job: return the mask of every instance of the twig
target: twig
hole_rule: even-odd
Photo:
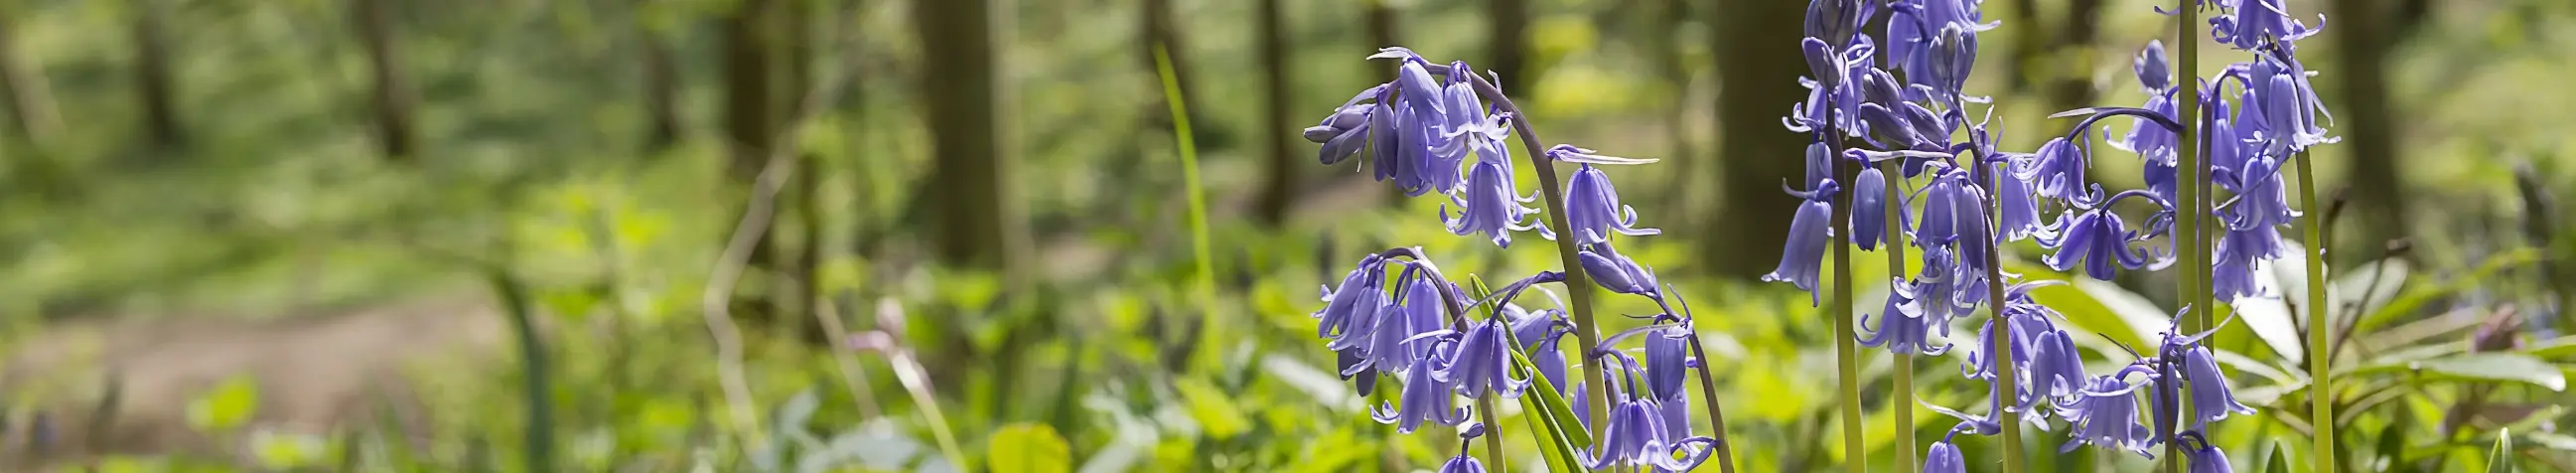
[[[828,80],[817,81],[806,93],[795,115],[776,132],[744,213],[719,257],[702,297],[702,313],[718,355],[717,366],[729,413],[736,426],[758,441],[762,431],[750,399],[750,390],[743,374],[741,338],[738,328],[732,323],[728,306],[736,285],[744,272],[753,249],[769,228],[775,212],[776,197],[787,178],[795,172],[797,143],[805,126],[838,99],[859,61],[845,60]],[[855,35],[838,34],[845,59],[855,57]]]

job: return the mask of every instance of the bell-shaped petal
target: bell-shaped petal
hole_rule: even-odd
[[[2188,398],[2192,405],[2194,430],[2205,430],[2207,423],[2225,419],[2231,414],[2254,414],[2253,409],[2236,401],[2224,375],[2208,348],[2195,346],[2184,352],[2181,361],[2183,378],[2188,382]]]
[[[1653,330],[1644,334],[1645,362],[1645,377],[1649,391],[1657,400],[1668,402],[1676,398],[1687,397],[1682,387],[1686,378],[1688,358],[1686,344],[1694,334],[1686,327],[1677,324],[1672,326]]]
[[[1811,198],[1802,203],[1791,223],[1779,265],[1771,272],[1762,276],[1761,280],[1767,282],[1789,282],[1794,288],[1811,293],[1811,305],[1821,305],[1821,297],[1816,291],[1821,270],[1822,259],[1831,237],[1831,204],[1825,200]]]
[[[1585,164],[1578,169],[1569,180],[1564,198],[1568,228],[1578,243],[1589,244],[1606,243],[1613,233],[1635,236],[1660,234],[1660,230],[1636,226],[1637,212],[1631,207],[1622,205],[1614,187],[1606,174],[1593,165]]]
[[[1443,464],[1437,473],[1487,473],[1485,467],[1474,457],[1467,455],[1462,451],[1461,455],[1454,457]]]
[[[2000,209],[1998,220],[2006,240],[2017,241],[2037,236],[2042,237],[2053,235],[2053,229],[2042,223],[2033,191],[2029,183],[2016,177],[2010,169],[2011,163],[1995,163],[1997,188],[1995,194]]]
[[[2031,184],[2031,190],[2041,196],[2062,201],[2075,201],[2086,197],[2085,171],[2087,164],[2081,148],[2063,138],[2052,138],[2031,155],[2026,165],[2015,166],[2016,177]]]
[[[1934,90],[1946,96],[1957,96],[1963,89],[1966,81],[1973,69],[1977,52],[1977,35],[1971,25],[1953,24],[1942,27],[1932,43],[1930,64]]]
[[[2149,429],[2138,422],[2138,411],[2135,395],[2139,387],[2122,381],[2117,374],[2094,378],[2071,402],[2059,404],[2057,411],[2060,416],[2077,425],[2070,441],[2061,447],[2061,451],[2070,451],[2077,446],[2086,444],[2150,456],[2146,447],[2155,440]]]
[[[2149,43],[2141,50],[2133,60],[2133,71],[2141,86],[2150,91],[2159,91],[2172,87],[2171,71],[2165,49],[2160,39],[2151,39]]]
[[[1371,255],[1364,258],[1357,268],[1347,274],[1338,287],[1325,291],[1321,299],[1328,304],[1312,315],[1319,319],[1318,336],[1331,338],[1327,348],[1338,350],[1361,346],[1368,339],[1368,335],[1376,326],[1375,317],[1384,306],[1383,272],[1379,257]]]
[[[1398,432],[1408,434],[1418,429],[1426,422],[1448,425],[1455,425],[1467,419],[1466,409],[1454,407],[1454,397],[1451,386],[1440,381],[1435,374],[1436,359],[1427,356],[1415,359],[1406,371],[1404,385],[1396,406],[1380,405],[1372,411],[1372,418],[1380,423],[1397,425]]]
[[[1498,317],[1476,325],[1468,330],[1447,359],[1435,371],[1434,376],[1444,383],[1454,384],[1459,395],[1480,399],[1489,388],[1505,399],[1516,399],[1529,382],[1526,378],[1516,379],[1510,376],[1511,364],[1511,348],[1506,341],[1508,325]]]
[[[1445,205],[1441,211],[1441,217],[1448,230],[1457,235],[1483,234],[1496,245],[1507,248],[1511,241],[1511,232],[1531,230],[1535,224],[1528,217],[1537,213],[1538,209],[1521,205],[1535,198],[1515,195],[1515,188],[1508,164],[1491,161],[1480,161],[1472,167],[1468,181],[1451,196],[1451,203],[1459,207],[1461,213],[1454,219],[1449,216]]]
[[[1965,473],[1965,461],[1963,455],[1957,447],[1945,439],[1930,446],[1927,450],[1922,463],[1922,473]]]
[[[1578,259],[1587,275],[1599,286],[1614,293],[1644,295],[1658,293],[1659,282],[1651,270],[1629,258],[1616,252],[1610,243],[1585,245],[1578,253]]]
[[[1851,241],[1863,251],[1874,251],[1885,236],[1885,228],[1888,224],[1887,184],[1882,172],[1876,166],[1863,169],[1855,179],[1851,193],[1852,211],[1850,215],[1852,232]]]
[[[1937,318],[1924,316],[1918,312],[1910,314],[1905,305],[1914,303],[1911,299],[1911,290],[1906,282],[1898,279],[1896,289],[1891,290],[1883,309],[1876,315],[1864,313],[1860,323],[1861,327],[1870,327],[1876,321],[1874,332],[1856,341],[1863,346],[1885,349],[1892,353],[1905,354],[1939,355],[1946,352],[1951,345],[1945,343],[1936,345],[1929,342],[1928,337]]]

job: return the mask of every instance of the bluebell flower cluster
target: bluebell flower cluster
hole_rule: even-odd
[[[1324,288],[1323,307],[1312,314],[1326,348],[1335,351],[1342,376],[1364,395],[1373,392],[1381,375],[1401,382],[1393,401],[1370,408],[1374,419],[1407,434],[1433,424],[1462,426],[1462,439],[1484,433],[1458,398],[1515,399],[1539,381],[1574,402],[1580,423],[1604,422],[1602,440],[1579,458],[1590,469],[1625,467],[1684,472],[1714,456],[1717,437],[1692,435],[1687,379],[1692,368],[1707,376],[1686,304],[1678,311],[1653,269],[1619,252],[1613,239],[1659,235],[1660,230],[1640,225],[1635,209],[1623,204],[1604,166],[1648,164],[1654,160],[1613,157],[1567,144],[1535,151],[1533,165],[1575,164],[1562,190],[1563,236],[1536,221],[1540,210],[1526,205],[1540,197],[1518,193],[1508,143],[1515,136],[1528,140],[1513,107],[1492,78],[1476,76],[1465,62],[1435,63],[1405,48],[1387,48],[1370,58],[1395,61],[1396,79],[1359,92],[1303,135],[1320,146],[1319,161],[1330,166],[1364,154],[1376,177],[1413,196],[1438,193],[1449,197],[1439,216],[1453,234],[1479,236],[1506,248],[1516,233],[1534,231],[1544,239],[1569,238],[1580,270],[1604,291],[1650,299],[1664,310],[1648,325],[1578,349],[1582,369],[1596,370],[1612,381],[1589,387],[1570,378],[1561,339],[1579,329],[1559,310],[1528,310],[1513,302],[1527,288],[1566,282],[1565,273],[1543,271],[1498,288],[1484,300],[1472,300],[1417,248],[1399,248],[1364,256],[1336,286]],[[1443,465],[1441,471],[1482,472],[1483,464],[1463,454]],[[1607,393],[1606,419],[1592,419],[1586,393]],[[1643,347],[1642,361],[1617,346],[1632,340]],[[1514,350],[1530,361],[1526,371],[1517,366]]]
[[[2109,281],[2123,271],[2160,270],[2177,260],[2174,221],[2189,212],[2212,222],[2211,289],[2221,301],[2270,296],[2255,279],[2255,268],[2285,255],[2278,228],[2294,219],[2279,171],[2309,147],[2336,141],[2322,125],[2329,118],[2295,54],[2295,43],[2319,30],[2288,17],[2281,0],[2214,0],[2199,7],[2220,10],[2208,21],[2217,39],[2251,57],[2210,77],[2175,77],[2161,42],[2150,42],[2132,61],[2134,76],[2149,98],[2141,106],[2090,108],[2059,115],[2085,117],[2069,131],[2026,153],[1997,150],[1988,121],[1990,99],[1967,92],[1980,34],[2000,25],[1984,20],[1978,0],[1811,0],[1801,50],[1808,64],[1807,96],[1782,119],[1787,129],[1811,135],[1805,180],[1785,186],[1799,201],[1778,268],[1762,279],[1788,283],[1821,304],[1817,279],[1825,252],[1839,231],[1863,251],[1874,251],[1888,231],[1904,236],[1920,258],[1916,272],[1892,279],[1884,307],[1863,315],[1862,345],[1904,353],[1943,354],[1952,321],[1993,306],[1964,372],[1998,386],[2010,375],[2014,392],[1993,389],[1982,416],[1935,408],[1963,419],[1953,433],[1984,435],[1999,431],[1998,415],[2012,411],[2045,428],[2052,417],[2075,428],[2069,450],[2083,445],[2146,454],[2149,447],[2184,438],[2194,471],[2226,471],[2225,457],[2200,436],[2207,423],[2252,410],[2234,401],[2222,371],[2198,335],[2167,333],[2157,348],[2110,374],[2087,374],[2074,334],[2055,328],[2059,315],[2028,297],[2035,284],[1990,266],[2005,245],[2026,241],[2042,248],[2038,261],[2054,270]],[[2113,193],[2089,179],[2097,141],[2138,157],[2147,188]],[[2151,402],[2143,412],[2137,396],[2163,396],[2191,406],[2188,426],[2158,431],[2141,421],[2174,416]],[[2181,179],[2200,179],[2230,196],[2205,209],[2177,194]],[[1961,454],[1945,437],[1926,455],[1925,471],[1959,471]],[[2195,127],[2203,168],[2182,170],[2178,158],[2183,127]],[[2094,129],[2113,117],[2129,118],[2136,126],[2124,133]],[[1858,30],[1877,14],[1888,14],[1883,35]],[[2202,123],[2179,123],[2179,109],[2198,106]],[[1850,221],[1831,222],[1833,205],[1852,205]],[[2198,87],[2198,103],[2181,103],[2180,87]],[[1999,322],[2010,329],[2003,348],[1990,336]],[[1891,202],[1881,196],[1890,187],[1907,191]],[[1890,210],[1903,226],[1883,228]],[[1991,355],[2009,348],[2010,360]]]

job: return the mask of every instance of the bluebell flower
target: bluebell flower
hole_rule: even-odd
[[[2015,177],[2030,184],[2030,190],[2041,196],[2062,201],[2076,201],[2087,196],[2085,175],[2087,164],[2082,148],[2063,138],[2052,138],[2014,167]]]
[[[2205,430],[2207,423],[2225,419],[2231,414],[2253,414],[2255,410],[2235,400],[2224,376],[2208,348],[2194,346],[2182,352],[2181,366],[2183,379],[2188,382],[2188,398],[2191,403],[2195,430]]]
[[[1460,395],[1472,398],[1480,397],[1490,388],[1506,399],[1517,398],[1530,381],[1525,378],[1515,379],[1510,374],[1512,367],[1510,347],[1506,340],[1508,325],[1500,318],[1492,318],[1469,329],[1433,375],[1443,382],[1453,384]]]
[[[1381,182],[1397,178],[1402,161],[1406,155],[1401,146],[1403,135],[1407,132],[1399,120],[1399,112],[1390,101],[1381,99],[1371,106],[1368,116],[1367,133],[1374,179]]]
[[[1622,205],[1614,187],[1605,173],[1588,163],[1578,168],[1568,182],[1564,197],[1568,228],[1576,242],[1585,244],[1606,243],[1612,233],[1636,236],[1661,234],[1659,229],[1641,228],[1636,225],[1637,213],[1632,207]]]
[[[1492,161],[1480,161],[1473,166],[1468,181],[1450,200],[1461,209],[1459,216],[1453,219],[1448,214],[1447,207],[1443,206],[1440,215],[1448,230],[1457,235],[1484,234],[1497,246],[1509,247],[1511,232],[1543,228],[1530,220],[1530,216],[1537,213],[1538,209],[1524,206],[1519,203],[1535,201],[1536,196],[1516,196],[1509,165]]]
[[[1611,244],[1605,243],[1587,244],[1578,253],[1578,260],[1586,273],[1596,285],[1615,293],[1653,296],[1658,293],[1659,282],[1651,270],[1623,255],[1616,253]]]
[[[1926,341],[1934,323],[1946,323],[1946,318],[1936,322],[1935,318],[1917,314],[1909,315],[1903,307],[1911,303],[1908,284],[1900,279],[1895,281],[1883,308],[1875,317],[1877,324],[1872,334],[1858,340],[1861,345],[1876,348],[1883,348],[1893,353],[1909,353],[1936,356],[1946,353],[1950,346],[1946,343],[1936,345]],[[1870,326],[1873,316],[1864,312],[1860,325],[1864,327]]]
[[[2209,18],[2213,39],[2242,50],[2255,50],[2270,42],[2288,43],[2316,34],[2322,29],[2311,29],[2304,24],[2289,18],[2282,0],[2220,0],[2221,5],[2228,7],[2228,13]],[[2324,19],[2320,16],[2320,27]]]
[[[2020,405],[2024,407],[2045,403],[2052,404],[2061,397],[2079,394],[2087,385],[2089,378],[2084,371],[2083,361],[2068,334],[2062,331],[2050,330],[2039,334],[2032,344],[2031,361],[2028,365],[2027,382],[2023,387],[2028,393]]]
[[[1939,246],[1924,246],[1923,251],[1923,265],[1911,283],[1897,285],[1893,289],[1906,303],[1897,307],[1901,316],[1926,319],[1920,323],[1946,334],[1949,321],[1972,312],[1974,306],[1961,301],[1982,300],[1982,296],[1973,294],[1963,283],[1967,281],[1983,281],[1982,275],[1966,273],[1948,248]]]
[[[1864,168],[1855,179],[1851,195],[1853,208],[1850,214],[1852,231],[1851,241],[1863,251],[1874,251],[1885,235],[1887,202],[1886,197],[1886,179],[1877,167]]]
[[[1537,338],[1534,344],[1525,348],[1529,358],[1538,373],[1561,395],[1566,395],[1568,387],[1567,362],[1562,351],[1558,345],[1563,336],[1571,333],[1568,329],[1556,328]],[[1573,397],[1580,398],[1579,387]],[[1578,411],[1585,408],[1578,404]]]
[[[1873,6],[1868,0],[1811,0],[1806,13],[1804,31],[1806,37],[1837,46],[1845,46],[1851,44],[1862,25],[1868,21],[1868,14]]]
[[[1372,418],[1380,423],[1397,425],[1399,433],[1410,434],[1427,421],[1445,425],[1455,425],[1467,419],[1466,409],[1455,407],[1451,386],[1441,382],[1435,374],[1439,360],[1432,356],[1415,357],[1404,373],[1405,381],[1399,400],[1400,407],[1391,407],[1383,403],[1372,411]]]
[[[2087,275],[2098,280],[2110,281],[2119,268],[2136,269],[2146,266],[2152,258],[2145,250],[2133,247],[2130,243],[2140,239],[2138,232],[2127,228],[2122,218],[2110,209],[2112,203],[2126,196],[2143,195],[2136,191],[2127,191],[2089,206],[2081,203],[2061,218],[2059,233],[2055,238],[2042,238],[2041,245],[2057,249],[2055,253],[2043,256],[2042,261],[2056,271],[2067,271],[2082,263]]]
[[[2185,455],[2188,459],[2188,472],[2193,473],[2234,473],[2225,452],[2215,445],[2207,441],[2205,436],[2197,432],[2187,432],[2182,435],[2188,440],[2197,440],[2198,448],[2189,448],[2184,450]]]
[[[1321,299],[1328,304],[1311,316],[1319,319],[1318,336],[1333,339],[1326,347],[1338,350],[1357,346],[1367,339],[1367,334],[1375,328],[1375,317],[1384,303],[1384,291],[1380,284],[1383,278],[1381,260],[1377,254],[1365,256],[1356,268],[1348,273],[1337,288],[1324,288]]]
[[[1863,138],[1872,145],[1883,149],[1900,150],[1911,150],[1933,147],[1934,143],[1920,133],[1915,122],[1908,121],[1903,115],[1903,111],[1910,103],[1901,102],[1893,105],[1884,105],[1876,103],[1863,103],[1858,106],[1858,118],[1867,132]]]
[[[1946,438],[1933,444],[1927,450],[1922,463],[1922,473],[1965,473],[1965,460],[1959,449]]]
[[[2256,100],[2239,105],[2259,114],[2263,126],[2242,128],[2239,132],[2274,143],[2269,152],[2278,156],[2284,156],[2312,145],[2335,142],[2317,122],[2316,115],[2326,114],[2331,118],[2316,95],[2305,70],[2295,59],[2273,54],[2264,54],[2247,69],[2246,84],[2248,95]]]
[[[1340,371],[1342,379],[1354,381],[1354,390],[1357,395],[1363,397],[1369,396],[1373,391],[1378,373],[1373,367],[1365,365],[1366,360],[1363,355],[1362,351],[1356,348],[1336,350],[1337,367]]]
[[[1929,86],[1943,97],[1955,97],[1961,94],[1967,79],[1973,70],[1977,51],[1977,35],[1973,25],[1953,23],[1940,28],[1932,40],[1928,61],[1931,82]]]
[[[1686,397],[1683,389],[1688,361],[1686,344],[1694,335],[1691,330],[1678,323],[1668,327],[1652,330],[1644,334],[1645,362],[1645,377],[1649,391],[1657,400],[1669,402],[1677,398]]]
[[[1714,441],[1707,438],[1671,439],[1658,403],[1650,398],[1624,395],[1627,399],[1620,402],[1610,410],[1604,435],[1597,444],[1597,451],[1578,451],[1586,468],[1596,470],[1606,469],[1615,465],[1662,468],[1667,470],[1686,471],[1705,461],[1713,449],[1704,448],[1693,451],[1685,446],[1690,443],[1708,444]],[[1676,453],[1687,453],[1681,458],[1676,459]]]
[[[1915,235],[1918,247],[1946,246],[1953,248],[1962,269],[1974,273],[1983,273],[1988,249],[1994,244],[1987,231],[1985,195],[1981,187],[1975,184],[1966,169],[1949,167],[1938,173],[1924,190],[1925,205],[1918,219]]]
[[[1562,311],[1553,309],[1533,311],[1524,309],[1516,304],[1501,303],[1501,313],[1510,324],[1514,339],[1518,341],[1523,349],[1528,349],[1540,343],[1542,339],[1550,336],[1570,325],[1562,316]]]
[[[1775,270],[1760,277],[1765,282],[1781,281],[1790,283],[1794,288],[1811,293],[1811,305],[1821,305],[1821,297],[1815,290],[1819,280],[1823,255],[1832,236],[1831,207],[1830,199],[1839,187],[1829,180],[1821,182],[1816,190],[1811,192],[1791,192],[1805,201],[1795,215],[1790,225],[1781,261]]]
[[[2160,39],[2152,39],[2133,60],[2133,72],[2142,87],[2149,92],[2162,91],[2173,86],[2171,70],[2165,49]]]
[[[1365,364],[1383,371],[1401,369],[1428,355],[1435,340],[1422,336],[1442,329],[1442,303],[1438,288],[1425,277],[1413,278],[1405,290],[1400,304],[1383,305],[1365,351],[1369,361]]]
[[[1689,397],[1685,395],[1676,395],[1656,401],[1661,417],[1660,424],[1664,426],[1664,433],[1668,446],[1677,446],[1677,440],[1691,438],[1690,410]]]
[[[1326,165],[1336,164],[1354,155],[1367,143],[1368,129],[1374,104],[1362,104],[1362,100],[1374,100],[1384,88],[1374,87],[1364,91],[1342,106],[1316,126],[1303,130],[1303,137],[1311,142],[1323,145],[1319,154],[1319,161]]]
[[[1442,473],[1487,473],[1485,467],[1475,458],[1464,453],[1463,448],[1461,454],[1445,462],[1437,472]]]
[[[1826,143],[1817,142],[1809,144],[1805,152],[1805,160],[1806,180],[1792,187],[1796,189],[1812,189],[1823,181],[1835,179],[1832,167],[1835,157]]]
[[[2153,384],[2152,380],[2133,385],[2121,380],[2122,373],[2095,377],[2074,399],[2058,404],[2057,414],[2076,425],[2070,441],[2061,447],[2061,451],[2070,451],[2078,445],[2085,444],[2131,452],[2152,458],[2146,447],[2156,440],[2148,427],[2139,424],[2135,393],[2144,384]]]
[[[2042,222],[2031,186],[2026,182],[2016,177],[2016,173],[2011,170],[2013,159],[2008,158],[2003,162],[1994,163],[1992,172],[1996,173],[1996,198],[2000,207],[1999,224],[2007,240],[2017,241],[2034,237],[2052,237],[2055,231]]]

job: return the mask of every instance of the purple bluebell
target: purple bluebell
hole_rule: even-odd
[[[1808,144],[1805,153],[1805,161],[1806,179],[1802,182],[1790,187],[1797,189],[1813,189],[1823,181],[1835,179],[1832,168],[1834,156],[1827,144],[1822,142]]]
[[[1781,261],[1774,271],[1764,275],[1760,279],[1766,282],[1789,282],[1794,288],[1811,293],[1811,305],[1821,305],[1821,296],[1816,293],[1824,253],[1832,237],[1831,206],[1830,199],[1839,187],[1829,180],[1820,183],[1814,192],[1792,192],[1804,200],[1789,226]]]
[[[2205,430],[2207,423],[2225,419],[2231,414],[2253,414],[2255,410],[2235,400],[2225,377],[2208,348],[2195,346],[2183,352],[2180,362],[2184,380],[2188,382],[2187,396],[2194,414],[2193,425],[2195,430]]]
[[[1686,376],[1687,355],[1686,344],[1694,334],[1680,323],[1668,327],[1652,330],[1644,334],[1645,364],[1644,371],[1649,393],[1657,400],[1667,402],[1687,396],[1683,386]]]
[[[2170,64],[2160,39],[2153,39],[2133,58],[2133,72],[2142,87],[2148,91],[2162,91],[2173,86]]]
[[[1946,438],[1933,444],[1927,450],[1922,463],[1922,473],[1965,473],[1965,460],[1960,450]]]
[[[1436,473],[1486,473],[1486,468],[1475,458],[1464,453],[1463,448],[1461,454],[1445,462]]]
[[[1883,308],[1875,317],[1876,327],[1871,334],[1857,341],[1861,345],[1876,348],[1883,348],[1893,353],[1937,356],[1947,352],[1951,345],[1945,343],[1936,345],[1927,340],[1933,323],[1946,323],[1931,317],[1907,314],[1904,306],[1913,302],[1909,298],[1909,284],[1900,279],[1893,282],[1895,289],[1891,290]],[[1864,327],[1870,326],[1873,319],[1872,314],[1864,313],[1860,324]]]
[[[2313,145],[2338,141],[2326,135],[2326,130],[2317,122],[2316,115],[2325,114],[2331,119],[2318,98],[2303,66],[2285,54],[2265,53],[2246,70],[2247,95],[2254,100],[2240,105],[2262,117],[2262,126],[2239,129],[2241,133],[2273,143],[2268,152],[2277,156],[2285,156]]]
[[[1538,373],[1561,395],[1566,394],[1568,388],[1567,369],[1567,362],[1562,351],[1558,345],[1563,336],[1572,333],[1568,329],[1556,328],[1536,338],[1534,344],[1524,348],[1528,357]],[[1584,408],[1578,405],[1578,412]],[[1573,395],[1579,399],[1580,394]]]
[[[1631,207],[1622,205],[1614,187],[1606,174],[1595,166],[1584,164],[1570,178],[1564,195],[1568,230],[1576,242],[1585,244],[1606,243],[1612,233],[1636,236],[1661,234],[1659,229],[1637,227],[1637,212]]]
[[[1611,244],[1604,242],[1595,244],[1586,244],[1578,253],[1578,259],[1586,274],[1599,286],[1614,293],[1644,295],[1658,294],[1659,282],[1652,271],[1624,255],[1617,253]]]
[[[1660,418],[1660,423],[1664,428],[1664,433],[1668,446],[1678,446],[1678,440],[1691,437],[1690,411],[1689,397],[1685,395],[1677,395],[1657,401]]]
[[[1501,313],[1510,324],[1514,339],[1520,343],[1522,348],[1527,349],[1536,345],[1544,338],[1570,325],[1563,317],[1563,311],[1553,309],[1532,311],[1511,303],[1501,303]]]
[[[1405,290],[1400,304],[1384,304],[1376,318],[1378,323],[1369,336],[1369,342],[1364,349],[1368,360],[1364,365],[1387,371],[1403,369],[1419,359],[1427,357],[1435,341],[1421,336],[1441,329],[1441,301],[1438,289],[1426,277],[1413,278]]]
[[[1964,281],[1982,281],[1982,275],[1966,274],[1948,247],[1934,246],[1923,246],[1923,265],[1910,283],[1897,285],[1892,290],[1909,303],[1897,306],[1899,316],[1925,319],[1920,323],[1946,334],[1949,320],[1969,314],[1974,306],[1960,303],[1971,291],[1965,290]]]
[[[2255,50],[2269,43],[2288,43],[2316,34],[2320,29],[2312,29],[2300,22],[2290,19],[2282,0],[2219,0],[2220,5],[2228,7],[2228,13],[2209,18],[2213,39],[2241,50]],[[2320,26],[2325,20],[2320,16]]]
[[[1610,410],[1604,434],[1597,445],[1597,451],[1578,451],[1586,468],[1596,470],[1606,469],[1615,465],[1662,468],[1667,470],[1686,471],[1706,460],[1712,449],[1700,449],[1682,458],[1676,459],[1676,451],[1686,451],[1685,442],[1695,440],[1705,443],[1705,439],[1671,439],[1657,401],[1646,397],[1622,396],[1627,397]]]
[[[1887,222],[1886,179],[1877,167],[1863,168],[1855,179],[1851,194],[1852,210],[1850,214],[1852,231],[1851,241],[1863,251],[1874,251],[1885,235]]]
[[[1870,0],[1811,0],[1806,13],[1804,32],[1806,37],[1838,46],[1849,45],[1855,38],[1862,24],[1868,22],[1868,14],[1872,6]]]
[[[1398,425],[1398,432],[1408,434],[1418,429],[1425,421],[1446,425],[1455,425],[1467,419],[1466,409],[1454,407],[1452,386],[1441,382],[1435,373],[1439,360],[1432,356],[1416,357],[1404,373],[1405,381],[1398,400],[1399,406],[1380,405],[1371,411],[1373,419],[1381,423]]]
[[[1461,211],[1454,220],[1449,215],[1445,205],[1439,213],[1448,230],[1457,235],[1484,234],[1497,246],[1508,247],[1511,241],[1511,232],[1542,228],[1529,218],[1539,210],[1520,203],[1534,201],[1536,196],[1516,196],[1509,164],[1481,160],[1473,166],[1467,183],[1450,199]]]
[[[2068,333],[2052,330],[2039,334],[2031,345],[2033,350],[2027,371],[2027,382],[2023,387],[2028,393],[2020,405],[2024,408],[2035,405],[2052,405],[2058,398],[2079,394],[2089,379],[2084,370],[2083,362]]]
[[[2060,233],[2054,238],[2040,239],[2043,246],[2057,249],[2055,253],[2043,256],[2042,261],[2056,271],[2067,271],[2082,263],[2087,276],[2109,282],[2119,268],[2137,269],[2150,263],[2150,255],[2144,250],[2131,246],[2131,242],[2138,239],[2138,233],[2128,228],[2122,218],[2110,209],[2110,204],[2119,199],[2115,197],[2093,204],[2094,208],[2070,209],[2068,215],[2060,217]],[[2123,192],[2121,196],[2134,195],[2138,191]]]
[[[2062,201],[2075,201],[2087,196],[2085,175],[2087,164],[2082,148],[2063,138],[2052,138],[2014,167],[2016,177],[2029,183],[2030,190],[2041,196]]]
[[[1370,396],[1378,379],[1378,371],[1372,367],[1364,365],[1366,360],[1359,349],[1336,349],[1337,366],[1340,371],[1342,379],[1353,381],[1356,394],[1363,397]]]
[[[2070,441],[2061,447],[2061,451],[2072,451],[2076,446],[2085,444],[2131,452],[2152,458],[2146,449],[2155,439],[2147,427],[2139,423],[2135,394],[2143,384],[2153,384],[2152,380],[2133,385],[2120,379],[2122,373],[2097,377],[2087,383],[2086,388],[2069,401],[2058,403],[2057,414],[2076,425]]]
[[[2192,437],[2198,439],[2199,447],[2185,450],[2185,454],[2188,459],[2188,472],[2193,473],[2234,473],[2225,452],[2214,444],[2207,442],[2205,437],[2197,433],[2186,433]]]
[[[1962,269],[1975,273],[1983,273],[1987,252],[1994,243],[1987,232],[1986,203],[1984,189],[1975,183],[1966,169],[1949,167],[1937,173],[1924,192],[1925,207],[1917,221],[1917,228],[1914,236],[1921,247],[1948,246],[1954,249]]]
[[[1863,137],[1871,144],[1884,149],[1905,150],[1929,147],[1933,143],[1919,133],[1915,123],[1907,120],[1903,115],[1903,110],[1911,103],[1900,103],[1892,105],[1884,105],[1876,103],[1864,103],[1858,106],[1858,117],[1868,133]]]
[[[1442,87],[1418,56],[1405,56],[1395,86],[1399,103],[1397,122],[1396,155],[1390,168],[1397,186],[1411,196],[1417,196],[1437,190],[1443,171],[1437,165],[1440,159],[1432,152],[1441,142],[1442,124],[1446,121]],[[1453,182],[1457,170],[1454,166],[1445,170]]]
[[[2034,237],[2051,237],[2055,232],[2042,221],[2034,195],[2028,183],[2016,177],[2016,173],[2011,170],[2013,159],[2008,158],[2003,162],[1994,163],[1993,171],[1997,175],[1995,196],[1998,201],[2000,226],[2007,240],[2017,241]]]
[[[1303,130],[1303,137],[1311,142],[1323,145],[1319,153],[1319,161],[1326,165],[1336,164],[1354,155],[1367,144],[1368,128],[1375,105],[1360,103],[1365,100],[1374,100],[1383,91],[1384,87],[1374,87],[1364,91],[1342,106],[1316,126]]]
[[[1512,367],[1511,348],[1507,342],[1508,324],[1500,318],[1492,318],[1469,329],[1433,374],[1441,381],[1455,385],[1458,394],[1472,398],[1482,397],[1489,388],[1507,400],[1517,398],[1530,381],[1525,378],[1514,379],[1510,374]]]
[[[1376,325],[1375,317],[1384,303],[1384,290],[1380,285],[1383,278],[1380,256],[1372,254],[1363,258],[1355,269],[1348,273],[1337,288],[1324,288],[1321,299],[1327,303],[1325,307],[1311,315],[1319,320],[1318,336],[1332,338],[1326,347],[1337,350],[1359,346],[1368,339],[1367,335]]]
[[[1940,27],[1929,48],[1928,60],[1930,80],[1928,85],[1943,97],[1956,97],[1961,93],[1968,77],[1973,70],[1978,46],[1976,31],[1972,25],[1954,23]]]

